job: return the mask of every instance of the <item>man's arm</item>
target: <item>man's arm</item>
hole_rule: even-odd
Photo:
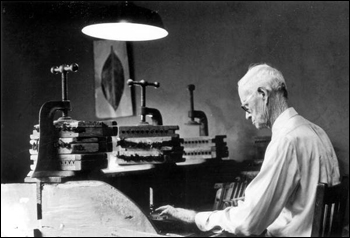
[[[154,211],[160,212],[160,216],[164,215],[168,215],[171,217],[181,221],[185,223],[190,223],[188,224],[195,223],[195,217],[197,213],[196,211],[180,208],[176,208],[172,206],[168,205],[166,205],[158,208]]]

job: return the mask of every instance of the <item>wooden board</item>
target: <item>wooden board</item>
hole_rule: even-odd
[[[214,137],[206,136],[186,138],[182,138],[181,144],[184,148],[184,157],[187,161],[185,163],[190,160],[196,160],[198,162],[204,162],[205,159],[213,159],[217,158],[220,159],[228,157],[228,149],[227,145],[225,141],[226,135],[219,135]],[[204,161],[200,161],[201,158]]]
[[[186,159],[197,158],[208,159],[213,158],[217,158],[216,149],[215,147],[210,147],[212,148],[185,148],[184,151],[184,158]]]
[[[98,160],[82,160],[84,161],[78,160],[77,161],[71,160],[64,160],[60,161],[60,168],[58,169],[65,171],[65,170],[74,171],[82,171],[99,169],[103,169],[107,168],[108,164],[108,160],[107,159],[101,160],[102,159]],[[30,165],[30,169],[33,171],[35,170],[36,162],[38,161],[34,160],[32,165]]]
[[[95,153],[93,154],[67,154],[57,155],[57,159],[60,160],[71,160],[75,161],[84,160],[96,160],[105,159],[107,158],[107,154],[105,153]],[[37,155],[31,155],[30,158],[32,160],[37,160]]]
[[[67,138],[74,137],[93,137],[116,136],[118,133],[117,121],[77,121],[73,120],[71,121],[54,121],[54,126],[57,133],[57,137]],[[39,139],[40,133],[40,128],[39,124],[34,125],[33,135],[31,135],[31,139]]]
[[[115,127],[117,126],[117,122],[115,121],[82,121],[75,120],[71,121],[54,121],[55,126],[58,127],[69,127],[73,128],[84,127]]]
[[[53,122],[53,123],[56,128],[69,128],[88,127],[98,128],[101,127],[115,127],[117,126],[117,122],[115,121],[80,121],[76,120],[58,121],[59,120]],[[37,129],[39,128],[39,124],[37,124],[33,126]]]
[[[156,237],[161,236],[143,211],[131,200],[118,190],[108,184],[98,181],[89,180],[87,181],[74,181],[56,184],[46,183],[42,183],[40,192],[38,194],[37,183],[9,184],[1,184],[1,233],[2,237],[31,237],[35,236],[48,237],[104,237],[117,236],[121,237],[130,236],[137,236]],[[37,214],[40,214],[41,219],[39,222]],[[41,206],[36,206],[40,199]]]
[[[69,170],[70,171],[78,171],[89,170],[102,169],[107,168],[108,164],[107,154],[105,153],[94,153],[92,154],[65,154],[57,155],[58,165],[58,169],[65,171]],[[33,163],[30,167],[30,168],[34,172],[38,157],[38,155],[37,154],[33,154],[29,157],[33,162]]]
[[[145,135],[139,131],[136,132],[144,135],[140,137],[122,138],[118,138],[117,143],[116,158],[117,156],[117,163],[121,165],[138,164],[153,164],[170,163],[174,163],[183,161],[182,154],[183,156],[183,149],[180,138],[175,134],[172,136],[155,136],[153,133],[151,137],[143,137],[147,135]],[[139,126],[144,129],[158,128],[164,129],[163,125],[159,127],[157,126]],[[135,130],[139,128],[139,127],[133,127]],[[157,134],[158,132],[154,133]]]
[[[76,128],[73,130],[57,130],[57,137],[63,138],[70,137],[97,137],[112,136],[116,136],[117,134],[118,129],[116,126],[115,128],[101,127],[96,128],[92,127],[88,127],[84,128],[85,127],[81,128]],[[40,137],[39,128],[33,130],[33,138],[38,138]]]
[[[157,235],[157,231],[142,210],[131,200],[122,193],[113,187],[105,183],[97,181],[77,181],[61,184],[46,184],[43,188],[43,203],[42,226],[41,231],[43,236],[61,236],[70,237],[74,236],[87,237],[115,236],[126,235],[124,232],[120,235],[118,231],[123,229],[136,231],[141,233],[145,233]]]
[[[63,143],[58,144],[57,142],[52,142],[56,148],[57,150],[57,154],[77,154],[88,153],[107,152],[111,152],[112,150],[112,143],[107,143],[103,142],[99,143],[81,143],[83,142],[77,143],[69,143],[61,144]],[[36,140],[30,140],[30,144],[32,145],[32,149],[29,150],[30,154],[34,155],[38,154],[38,141]]]
[[[111,142],[112,140],[112,138],[108,136],[109,137],[83,137],[59,138],[56,140],[66,143],[77,143],[79,142],[88,143],[107,142]],[[32,140],[39,140],[39,138],[34,136],[32,133],[30,136],[31,141]]]
[[[1,184],[1,237],[34,237],[34,229],[38,229],[37,213],[36,186],[35,182],[34,184],[14,183],[16,184]]]
[[[135,149],[137,148],[146,150],[155,148],[160,149],[167,146],[170,147],[180,147],[181,145],[181,141],[179,137],[178,136],[170,137],[172,136],[162,137],[158,136],[160,137],[143,137],[123,138],[118,138],[117,141],[117,146],[121,148],[130,148]]]
[[[177,136],[179,135],[175,134],[175,130],[177,130],[180,128],[177,126],[158,126],[148,125],[144,125],[142,126],[119,126],[118,137],[122,139],[124,138],[143,137],[162,137],[173,136]]]
[[[217,136],[213,137],[207,136],[202,136],[198,137],[194,137],[186,138],[182,138],[182,142],[181,143],[184,147],[188,148],[195,147],[200,147],[205,146],[203,147],[210,146],[225,146],[226,144],[225,140],[226,136]]]
[[[117,155],[117,162],[119,165],[140,164],[153,164],[172,163],[183,162],[184,160],[182,156],[183,152],[181,151],[172,151],[168,153],[165,154],[155,153],[153,155],[146,151],[147,152],[139,151],[141,152],[137,152],[133,151],[135,152],[126,153]]]

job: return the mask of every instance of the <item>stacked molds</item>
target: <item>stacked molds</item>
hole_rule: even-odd
[[[30,157],[34,164],[30,167],[33,172],[35,169],[38,157],[39,147],[39,143],[52,143],[53,145],[55,154],[53,156],[57,165],[57,170],[69,171],[77,171],[92,170],[98,168],[104,168],[108,166],[107,153],[112,151],[112,136],[116,136],[118,132],[117,121],[81,121],[70,120],[66,121],[54,121],[55,135],[52,140],[43,142],[40,141],[40,128],[38,124],[34,126],[33,134],[30,135],[30,143],[32,147],[30,150]]]
[[[218,135],[214,137],[207,136],[203,136],[190,138],[182,138],[182,145],[184,148],[184,157],[187,163],[203,161],[207,159],[220,159],[228,157],[228,148],[225,140],[226,136],[224,135]]]
[[[146,125],[140,126],[119,126],[119,134],[117,140],[117,154],[116,152],[117,162],[119,165],[146,164],[174,163],[184,161],[183,156],[183,148],[178,134],[174,132],[180,128],[178,126]]]

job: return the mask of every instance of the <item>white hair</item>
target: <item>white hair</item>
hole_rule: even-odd
[[[254,65],[250,66],[246,74],[240,79],[238,83],[238,87],[244,87],[245,90],[253,91],[260,87],[265,87],[273,91],[278,91],[283,90],[283,95],[286,99],[288,97],[287,92],[287,88],[285,80],[281,72],[278,70],[265,63],[262,64]]]

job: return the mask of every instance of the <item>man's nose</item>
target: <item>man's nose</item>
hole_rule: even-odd
[[[246,112],[246,118],[247,120],[251,119],[251,114],[248,112]]]

